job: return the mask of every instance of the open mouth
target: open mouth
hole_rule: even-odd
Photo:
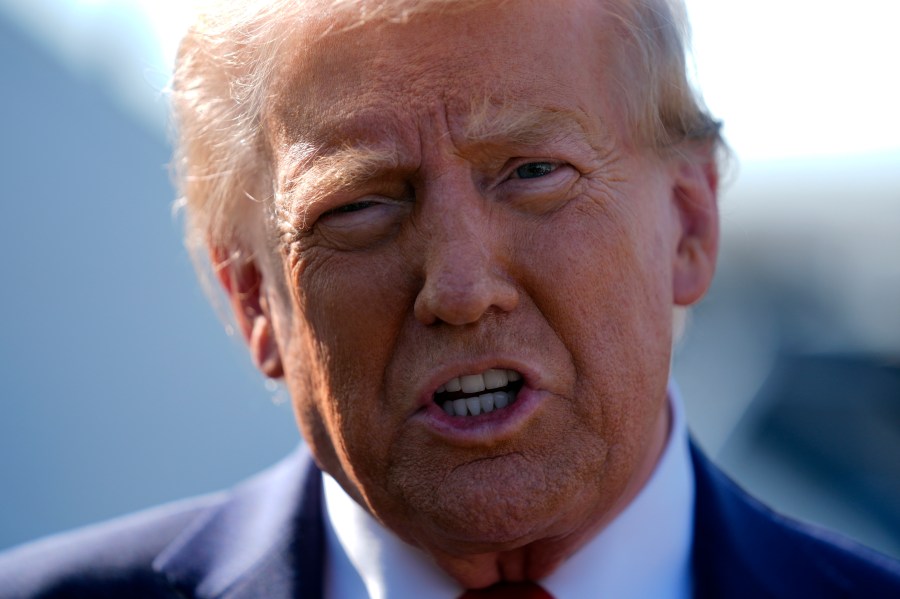
[[[448,415],[456,417],[476,416],[505,408],[514,402],[523,382],[521,374],[513,370],[501,369],[490,369],[478,374],[455,377],[437,389],[433,399]]]

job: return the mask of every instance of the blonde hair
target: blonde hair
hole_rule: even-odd
[[[308,17],[307,2],[300,0],[225,0],[215,3],[198,18],[181,43],[172,86],[173,114],[177,132],[174,170],[182,204],[186,213],[186,240],[189,247],[201,254],[206,245],[237,250],[241,245],[241,228],[247,223],[256,202],[270,202],[274,194],[274,173],[261,122],[266,106],[268,89],[292,25]],[[682,0],[607,0],[624,51],[618,53],[616,81],[629,126],[637,142],[664,152],[694,140],[719,145],[719,124],[710,116],[689,83],[686,65],[687,22]],[[380,17],[406,21],[413,12],[460,9],[480,0],[331,0],[327,10],[353,16],[351,27]]]

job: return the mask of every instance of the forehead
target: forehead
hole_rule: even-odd
[[[373,19],[363,24],[355,23],[356,14],[329,13],[325,18],[308,20],[294,28],[279,59],[268,98],[266,126],[276,144],[301,139],[315,147],[331,138],[352,139],[366,143],[397,135],[418,118],[445,118],[450,128],[470,128],[472,119],[502,113],[507,121],[516,119],[509,113],[564,112],[589,116],[610,98],[609,28],[600,2],[563,1],[550,3],[531,0],[502,0],[498,1],[434,3],[421,12]]]

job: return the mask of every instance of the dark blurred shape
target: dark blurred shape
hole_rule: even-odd
[[[900,556],[900,359],[858,354],[784,354],[779,355],[773,370],[721,454],[722,461],[731,469],[741,471],[740,479],[777,507],[806,519],[840,529],[885,552]],[[816,506],[822,497],[830,497],[829,502]]]

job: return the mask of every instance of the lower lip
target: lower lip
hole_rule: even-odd
[[[482,444],[486,442],[496,442],[519,431],[532,416],[543,400],[546,393],[524,386],[517,393],[515,401],[504,408],[475,416],[456,417],[448,415],[441,406],[434,402],[419,411],[414,418],[422,422],[435,433],[451,442],[471,444]]]

